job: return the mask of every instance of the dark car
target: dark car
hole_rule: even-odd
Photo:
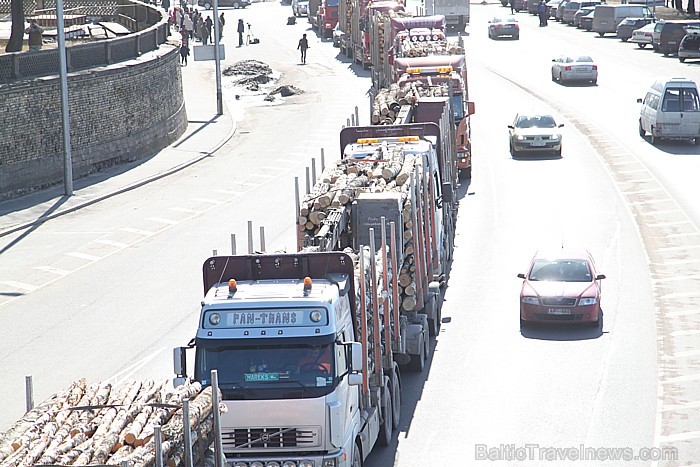
[[[595,6],[591,6],[587,7],[582,7],[578,10],[576,12],[574,16],[574,23],[572,24],[578,28],[582,28],[581,23],[581,18],[586,15],[595,10]]]
[[[571,25],[575,25],[575,15],[581,8],[588,7],[594,7],[599,4],[601,4],[601,0],[595,0],[593,1],[569,1],[566,5],[563,10],[562,17],[562,22]]]
[[[585,250],[564,248],[554,250],[538,251],[532,260],[527,274],[517,274],[523,281],[520,294],[520,324],[539,322],[585,323],[597,326],[601,325],[601,281],[605,276],[596,272],[595,264],[589,252]]]
[[[505,36],[510,37],[515,40],[519,39],[519,26],[517,20],[512,16],[506,16],[504,17],[493,17],[488,23],[488,35],[490,39],[496,39]]]
[[[632,36],[634,30],[639,29],[646,25],[655,21],[654,18],[626,18],[618,25],[616,33],[617,37],[621,39],[624,42],[628,41]]]
[[[588,13],[589,14],[583,15],[580,19],[580,24],[581,28],[586,30],[587,31],[592,31],[594,15],[594,10],[593,10]]]
[[[670,54],[674,55],[677,54],[680,42],[687,33],[685,28],[689,26],[700,26],[700,21],[696,20],[691,21],[687,20],[677,20],[667,21],[661,20],[656,23],[653,34],[652,43],[653,50],[663,53],[665,57]]]
[[[527,10],[527,0],[514,0],[514,8],[515,12],[518,12],[522,10]]]
[[[550,15],[557,21],[562,22],[563,20],[563,14],[566,7],[569,2],[569,0],[562,0],[558,5],[555,12],[554,12]]]
[[[678,52],[679,61],[682,63],[689,59],[700,59],[700,28],[688,27],[686,36],[681,41]]]
[[[232,7],[237,9],[240,8],[244,8],[250,5],[250,0],[218,0],[218,7]],[[208,10],[213,8],[213,4],[214,0],[198,0],[198,6],[203,7]]]

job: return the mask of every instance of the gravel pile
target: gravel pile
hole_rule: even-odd
[[[283,97],[286,97],[303,93],[304,91],[292,85],[281,85],[269,92],[265,99],[267,101],[275,101],[275,94],[279,94]]]
[[[242,75],[271,75],[272,71],[271,67],[265,63],[257,60],[242,60],[231,65],[223,70],[222,72],[225,76]]]

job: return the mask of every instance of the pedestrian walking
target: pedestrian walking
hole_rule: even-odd
[[[204,28],[203,35],[204,33],[203,39],[204,45],[207,45],[210,38],[213,44],[214,41],[212,34],[213,22],[211,18],[212,17],[207,17],[204,22]]]
[[[30,24],[28,28],[26,28],[25,33],[28,34],[28,42],[29,50],[41,50],[43,43],[43,29],[37,23],[36,19],[31,19]]]
[[[224,13],[222,12],[219,17],[219,30],[220,36],[219,34],[220,39],[220,41],[223,36],[223,31],[225,23]]]
[[[243,46],[243,35],[245,31],[245,25],[243,19],[239,19],[238,21],[237,30],[239,37],[239,47]]]
[[[301,51],[301,60],[302,64],[306,64],[306,58],[307,50],[309,47],[308,41],[305,33],[302,37],[299,41],[297,49]]]
[[[183,42],[180,47],[181,65],[183,66],[187,66],[187,57],[189,56],[190,52],[188,44],[189,43]]]
[[[189,36],[189,38],[193,38],[193,22],[191,18],[190,14],[187,13],[184,15],[183,26],[185,30]]]
[[[511,10],[511,14],[514,14],[514,4],[515,0],[509,0],[510,10]]]

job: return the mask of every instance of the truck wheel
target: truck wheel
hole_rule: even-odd
[[[362,467],[363,465],[363,461],[360,449],[356,441],[354,444],[353,448],[352,461],[352,467]]]
[[[384,446],[388,446],[390,445],[393,433],[393,410],[392,401],[391,388],[389,388],[389,392],[386,396],[385,406],[383,412],[384,417],[380,429],[378,441],[380,445]]]
[[[398,367],[395,367],[392,378],[392,399],[393,415],[392,419],[393,421],[393,428],[397,430],[399,429],[400,420],[401,412],[401,389],[399,377],[398,372]]]
[[[441,307],[439,303],[436,303],[436,315],[435,319],[428,319],[429,332],[431,336],[435,336],[439,335],[441,324]]]

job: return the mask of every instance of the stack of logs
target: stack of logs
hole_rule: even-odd
[[[426,86],[420,82],[408,82],[401,86],[395,83],[388,88],[381,89],[376,96],[374,100],[372,111],[371,121],[373,125],[390,125],[394,124],[398,112],[401,106],[406,105],[413,105],[421,97],[442,97],[449,96],[449,87],[443,84],[435,86]]]
[[[403,57],[424,57],[436,55],[460,55],[464,53],[463,49],[459,45],[451,43],[446,40],[426,41],[412,41],[409,39],[404,39],[401,44],[401,52]]]
[[[375,65],[383,64],[388,56],[389,50],[393,45],[391,42],[391,18],[402,17],[408,17],[413,16],[407,12],[389,10],[386,12],[374,12],[374,16],[372,18],[372,29],[371,33],[374,37],[378,46],[377,54],[376,58],[379,62]]]
[[[318,234],[331,209],[351,209],[351,205],[356,196],[362,192],[378,193],[388,191],[400,192],[402,198],[403,234],[403,251],[398,253],[400,307],[401,311],[414,311],[417,303],[414,255],[414,223],[416,218],[412,199],[422,193],[423,181],[421,177],[423,164],[421,156],[404,152],[402,145],[388,145],[384,144],[376,147],[376,153],[368,156],[366,161],[345,158],[326,168],[311,192],[302,200],[298,224],[300,238],[313,237]],[[416,216],[421,219],[420,212]]]
[[[7,431],[0,435],[0,466],[49,465],[117,465],[126,460],[131,467],[151,466],[155,464],[155,427],[161,426],[163,457],[170,466],[184,465],[184,442],[182,402],[190,398],[190,425],[197,448],[193,449],[194,461],[203,460],[206,450],[214,439],[211,386],[203,390],[199,382],[173,388],[166,381],[159,383],[152,381],[129,381],[117,387],[109,383],[96,383],[88,385],[84,378],[73,382],[68,390],[57,394],[26,414]]]

